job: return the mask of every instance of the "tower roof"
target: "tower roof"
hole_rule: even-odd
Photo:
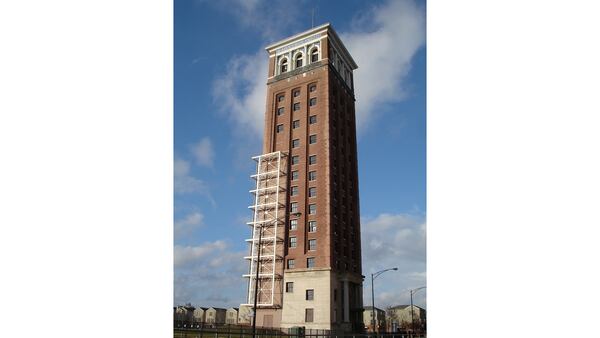
[[[335,45],[339,47],[340,51],[347,60],[349,65],[351,66],[353,70],[358,68],[358,66],[335,31],[330,23],[325,23],[325,24],[318,26],[268,45],[265,49],[269,54],[273,54],[280,50],[291,48],[297,43],[309,39],[314,39],[322,35],[328,36]]]

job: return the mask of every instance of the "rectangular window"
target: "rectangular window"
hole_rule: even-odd
[[[316,250],[316,239],[310,239],[308,242],[308,246],[309,246],[308,250]]]
[[[293,96],[296,97],[298,97],[300,94],[300,90],[294,90],[293,92]]]
[[[279,116],[283,114],[284,112],[284,107],[279,107],[277,110],[277,115]]]
[[[315,181],[317,176],[316,173],[316,171],[310,171],[308,177],[309,181]]]
[[[299,177],[298,171],[292,171],[292,178],[290,179],[294,180],[297,180]]]
[[[290,220],[290,230],[296,230],[297,228],[298,220],[296,219],[292,220]]]
[[[317,121],[317,117],[316,115],[312,115],[310,116],[309,117],[309,124],[315,124]]]
[[[296,202],[292,202],[290,205],[290,212],[294,213],[298,212],[298,203]]]
[[[306,292],[306,300],[314,300],[314,289],[307,289]]]
[[[295,283],[291,282],[286,282],[286,293],[293,293],[293,284]]]
[[[292,165],[298,164],[299,162],[299,156],[295,155],[297,156],[292,156]]]
[[[315,164],[316,164],[317,158],[317,156],[316,155],[312,155],[310,156],[309,157],[309,163],[310,165]]]
[[[317,141],[317,136],[315,133],[314,135],[310,135],[309,138],[309,144],[315,144]]]
[[[282,102],[284,100],[285,96],[283,95],[279,95],[277,98],[278,103],[279,102]]]
[[[296,148],[299,147],[300,141],[299,139],[294,139],[292,142],[292,148]]]
[[[318,188],[314,187],[310,187],[309,190],[309,197],[316,197],[316,189]]]
[[[317,229],[317,225],[316,221],[309,221],[308,224],[308,231],[311,232],[316,232]]]
[[[289,269],[293,269],[295,266],[295,260],[293,259],[288,259],[287,264],[287,268]]]
[[[316,84],[312,84],[314,85],[310,85],[309,90],[311,92],[317,91],[316,90],[317,87]]]
[[[276,126],[276,132],[279,133],[283,131],[283,124],[280,124]]]
[[[307,258],[307,268],[313,268],[315,265],[315,258],[313,257],[309,257],[311,258]]]
[[[292,196],[296,196],[300,193],[299,192],[298,186],[295,186],[291,187],[290,195]]]
[[[300,121],[298,120],[294,120],[292,125],[293,129],[295,129],[300,127]]]
[[[306,310],[305,308],[305,322],[313,322],[314,309],[310,308],[311,309],[307,308]]]
[[[309,204],[309,211],[308,213],[312,215],[315,214],[316,214],[316,204]]]
[[[317,103],[317,98],[311,98],[309,101],[309,106],[315,106]]]
[[[289,243],[289,247],[291,248],[295,248],[297,245],[297,238],[295,237],[290,237],[289,240],[290,240]]]
[[[293,106],[293,111],[296,111],[300,110],[300,103],[294,103]]]

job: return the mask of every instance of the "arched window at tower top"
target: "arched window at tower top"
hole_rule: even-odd
[[[318,50],[317,48],[313,48],[310,53],[310,59],[311,63],[318,61]]]

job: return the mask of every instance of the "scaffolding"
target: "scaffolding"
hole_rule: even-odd
[[[248,279],[248,287],[247,304],[242,305],[254,306],[255,286],[258,285],[257,306],[271,307],[280,305],[276,298],[276,291],[279,295],[283,290],[275,290],[282,287],[280,282],[282,278],[279,266],[283,259],[281,251],[284,238],[285,210],[285,167],[282,160],[287,156],[283,153],[278,151],[253,157],[256,162],[256,174],[250,176],[256,181],[256,188],[249,191],[254,197],[254,204],[248,207],[253,211],[253,220],[247,223],[252,229],[252,238],[245,240],[251,245],[250,255],[244,258],[250,261],[248,274],[242,275]],[[257,271],[259,267],[258,278],[257,284]]]

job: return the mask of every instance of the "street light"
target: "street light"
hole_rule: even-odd
[[[375,332],[375,313],[374,294],[374,279],[385,272],[392,270],[397,271],[398,269],[396,266],[395,268],[391,268],[382,270],[371,274],[372,286],[372,322],[371,320],[373,332]]]
[[[256,273],[255,281],[254,300],[254,304],[252,332],[252,338],[256,338],[256,321],[257,307],[258,287],[258,283],[260,267],[260,263],[261,247],[263,227],[259,225],[259,239],[257,245],[258,249],[257,247],[258,253],[257,251]]]
[[[420,288],[410,290],[411,304],[411,324],[412,330],[414,333],[414,317],[413,298],[413,294],[422,289],[426,288],[426,286],[422,286],[424,287],[418,287]]]

